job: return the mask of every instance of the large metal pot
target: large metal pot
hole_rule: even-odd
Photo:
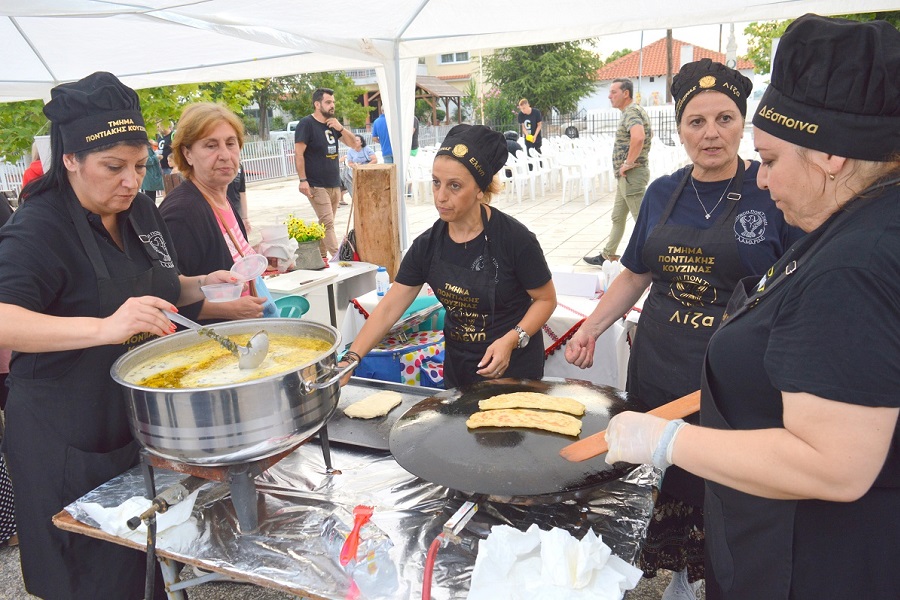
[[[149,342],[120,357],[111,368],[112,378],[124,387],[133,435],[147,450],[163,458],[203,466],[236,464],[267,457],[288,449],[312,435],[328,420],[335,410],[339,399],[339,380],[349,368],[341,370],[336,367],[336,352],[342,337],[334,327],[297,319],[272,318],[237,321],[215,325],[214,330],[223,335],[254,333],[262,329],[268,332],[315,338],[328,342],[331,348],[313,361],[298,365],[290,371],[250,381],[214,387],[175,389],[148,388],[127,382],[121,377],[149,359],[191,346],[203,340],[193,331],[185,331]]]

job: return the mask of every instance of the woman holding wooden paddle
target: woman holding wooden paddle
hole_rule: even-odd
[[[738,157],[752,83],[738,71],[707,59],[685,64],[672,81],[679,135],[692,164],[653,182],[646,192],[635,229],[621,263],[625,268],[566,347],[566,359],[580,367],[591,366],[595,340],[650,288],[629,360],[627,390],[652,409],[699,388],[702,361],[709,339],[721,321],[728,298],[742,277],[762,275],[803,232],[787,225],[767,192],[755,186],[760,163]],[[692,600],[704,576],[703,480],[674,467],[666,473],[639,561],[646,577],[654,577],[658,569],[668,569],[676,573],[662,600]]]
[[[607,461],[676,465],[706,479],[705,507],[707,599],[900,599],[900,518],[900,448],[897,426],[900,409],[900,72],[900,31],[885,21],[862,23],[807,15],[790,24],[777,50],[770,84],[753,119],[756,146],[763,162],[757,179],[791,223],[808,232],[761,278],[743,279],[729,303],[723,324],[712,337],[704,362],[700,426],[629,412],[618,415],[609,423]]]

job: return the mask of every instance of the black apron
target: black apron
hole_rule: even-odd
[[[776,599],[789,597],[792,571],[792,541],[797,501],[768,499],[742,492],[707,480],[705,488],[704,513],[707,595],[710,600],[726,597],[730,600],[766,598]],[[823,238],[810,234],[786,253],[767,273],[763,289],[769,292],[787,279],[787,275],[796,271],[798,251],[808,257]],[[705,358],[701,381],[701,426],[731,431],[735,430],[721,412],[708,384]],[[728,304],[725,319],[729,322],[757,304],[762,294],[750,291],[761,282],[759,278],[747,277],[738,284]],[[769,325],[761,324],[765,329],[764,335],[770,333]],[[725,523],[725,506],[728,506],[728,524]],[[777,280],[771,280],[774,273],[780,274]],[[747,590],[739,594],[733,590]]]
[[[486,208],[481,205],[484,243],[482,260],[484,267],[480,272],[455,265],[441,259],[444,240],[450,238],[446,223],[442,221],[436,225],[439,229],[429,270],[428,282],[433,290],[444,290],[447,284],[466,292],[466,300],[473,304],[463,308],[446,305],[444,381],[446,388],[454,388],[486,379],[477,374],[478,364],[490,344],[510,331],[516,325],[495,324],[494,320],[496,288],[499,268],[492,256]],[[514,349],[504,377],[536,379],[542,379],[544,366],[543,345],[541,336],[537,333],[525,348]],[[523,318],[528,306],[518,318]]]
[[[56,528],[50,518],[71,502],[137,464],[139,447],[129,428],[123,392],[110,376],[111,364],[127,350],[146,340],[147,336],[135,336],[122,344],[93,347],[74,353],[70,367],[60,377],[30,379],[10,376],[10,397],[7,413],[9,425],[5,442],[10,470],[17,496],[16,514],[21,548],[21,565],[28,592],[42,597],[55,599],[143,598],[146,556],[143,552]],[[83,209],[73,194],[64,192],[60,200],[65,202],[82,245],[95,271],[100,303],[95,315],[101,319],[114,313],[128,297],[152,294],[174,302],[179,294],[177,275],[163,245],[140,230],[134,212],[127,217],[140,236],[153,267],[137,275],[118,279],[109,273]],[[167,597],[157,570],[157,598]]]
[[[768,499],[750,494],[707,480],[705,487],[704,518],[707,585],[706,592],[708,600],[727,600],[787,599],[792,596],[792,580],[796,567],[801,567],[804,557],[794,566],[795,522],[799,501]],[[828,233],[850,212],[842,211],[835,215],[829,225],[814,233],[809,233],[803,240],[791,247],[767,273],[764,278],[748,277],[740,282],[728,304],[724,319],[726,325],[757,306],[762,299],[790,278],[817,249],[831,237]],[[722,413],[709,385],[706,361],[704,357],[701,385],[700,426],[730,431],[742,428],[733,426]],[[900,483],[896,474],[883,469],[873,487],[899,487]],[[756,334],[768,338],[773,324],[757,318]],[[839,540],[833,540],[836,573],[844,566],[840,559]],[[832,583],[823,575],[816,583],[825,598]],[[861,580],[854,584],[859,586],[859,598],[866,597],[866,580]],[[807,597],[817,597],[816,592],[805,591],[800,584]],[[842,582],[855,574],[844,572]]]
[[[712,227],[702,230],[692,226],[671,224],[667,222],[691,176],[692,168],[688,169],[673,194],[659,222],[648,237],[642,253],[643,260],[653,274],[653,281],[642,311],[628,366],[627,391],[634,394],[651,409],[698,389],[705,351],[710,338],[720,322],[728,299],[738,282],[748,274],[740,258],[732,224],[739,207],[744,178],[744,161],[739,158],[737,170],[728,190],[726,206]],[[703,506],[703,481],[678,467],[667,468],[662,490],[695,506]],[[687,420],[696,422],[696,416]]]

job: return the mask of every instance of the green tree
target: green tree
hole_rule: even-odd
[[[223,104],[239,116],[243,116],[243,108],[253,102],[254,82],[249,80],[238,81],[185,84],[147,88],[136,90],[141,103],[141,108],[149,136],[155,136],[157,132],[156,121],[169,121],[176,123],[185,105],[196,102],[214,102]]]
[[[632,53],[633,51],[629,49],[623,49],[621,50],[617,50],[611,53],[602,63],[604,66],[622,57]]]
[[[176,123],[185,104],[201,100],[200,84],[181,84],[172,86],[163,86],[136,90],[141,103],[141,108],[147,130],[148,136],[155,136],[157,132],[156,121],[169,121]]]
[[[22,156],[26,154],[30,155],[31,146],[36,135],[49,133],[49,123],[42,111],[44,103],[40,100],[5,103],[0,103],[0,157],[11,163],[15,162]]]
[[[773,40],[782,36],[786,28],[793,20],[784,21],[752,22],[745,28],[744,32],[748,37],[748,51],[745,58],[753,62],[755,73],[766,74],[770,73],[772,45]],[[900,30],[900,11],[889,11],[877,13],[861,13],[840,15],[841,18],[862,22],[866,22],[874,20],[885,20]]]
[[[743,31],[747,35],[748,51],[745,58],[753,62],[755,72],[759,74],[766,74],[770,72],[771,56],[773,40],[782,36],[791,19],[783,21],[751,22]]]
[[[296,77],[284,94],[277,102],[281,109],[298,119],[313,112],[312,92],[321,87],[333,89],[336,103],[336,116],[341,120],[354,128],[360,128],[365,126],[367,114],[375,107],[365,107],[358,101],[364,90],[356,85],[351,77],[341,71],[300,75]]]
[[[470,80],[464,91],[464,95],[461,99],[461,107],[463,111],[464,120],[469,120],[480,123],[482,121],[481,108],[481,104],[478,92],[477,84],[474,80]]]
[[[416,100],[415,107],[415,114],[421,123],[432,125],[436,125],[440,124],[444,121],[446,114],[444,110],[439,107],[435,109],[435,118],[433,123],[432,120],[432,107],[429,101],[420,98]]]
[[[546,114],[553,108],[562,113],[574,111],[579,101],[593,92],[596,72],[602,64],[597,54],[584,47],[595,45],[593,40],[575,41],[502,49],[484,58],[484,68],[487,79],[501,90],[501,97],[514,104],[520,97],[528,98],[531,104]]]

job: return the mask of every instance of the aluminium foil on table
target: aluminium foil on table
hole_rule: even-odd
[[[413,476],[399,466],[389,454],[332,446],[332,464],[340,473],[327,474],[319,445],[309,442],[257,478],[259,530],[242,533],[225,485],[211,483],[204,487],[193,511],[200,529],[197,538],[171,553],[225,570],[233,576],[262,582],[303,595],[336,600],[344,600],[355,585],[361,598],[420,599],[422,577],[428,546],[460,505],[469,498]],[[504,523],[524,530],[534,522],[544,529],[561,527],[580,539],[590,527],[618,556],[632,562],[636,557],[652,511],[652,488],[658,483],[660,472],[644,465],[623,478],[601,485],[589,499],[552,504],[523,506],[482,501],[470,529],[462,530],[459,543],[444,545],[437,554],[431,596],[437,600],[466,598],[479,540],[486,536],[491,525]],[[65,508],[76,520],[95,526],[81,506],[92,501],[111,508],[144,491],[144,479],[136,466]],[[342,568],[339,559],[340,549],[353,524],[353,507],[362,504],[375,507],[371,522],[363,527],[357,560]],[[186,476],[156,470],[157,492]]]

